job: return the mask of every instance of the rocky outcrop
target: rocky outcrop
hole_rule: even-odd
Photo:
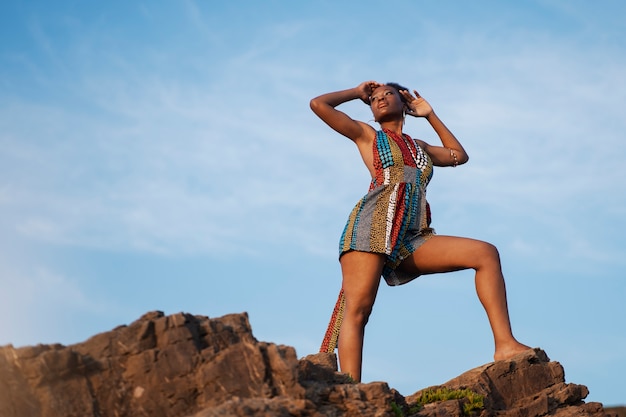
[[[565,382],[563,367],[558,362],[550,361],[545,352],[539,349],[530,350],[511,359],[487,364],[469,371],[442,385],[450,389],[468,389],[484,397],[484,410],[480,416],[556,416],[560,417],[579,416],[606,416],[601,403],[584,403],[583,399],[588,395],[588,390],[585,386]],[[437,408],[440,404],[427,405],[419,416],[439,416],[435,410],[432,414],[429,410]],[[410,404],[413,399],[419,396],[419,392],[406,398]]]
[[[292,347],[260,342],[255,339],[246,314],[234,314],[215,319],[182,313],[166,316],[159,312],[150,312],[128,326],[122,326],[72,346],[50,345],[16,348],[10,346],[0,347],[0,417],[65,417],[80,416],[107,417],[146,416],[157,417],[278,416],[311,417],[334,416],[394,417],[399,416],[462,416],[465,399],[441,401],[418,407],[415,403],[421,392],[405,397],[383,382],[355,384],[345,375],[338,372],[334,354],[317,354],[298,359]],[[507,361],[491,363],[472,370],[442,385],[451,389],[470,389],[484,398],[484,406],[473,414],[483,416],[558,416],[607,416],[601,403],[584,403],[587,387],[565,383],[563,369],[559,363],[548,360],[546,353],[537,348]]]

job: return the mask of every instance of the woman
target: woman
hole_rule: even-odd
[[[311,100],[311,109],[329,126],[355,143],[372,178],[369,192],[353,209],[340,241],[340,262],[342,270],[342,290],[336,309],[341,305],[342,315],[338,339],[340,369],[357,381],[361,380],[362,356],[364,330],[375,300],[381,275],[390,286],[403,284],[421,275],[469,269],[474,269],[477,294],[488,316],[495,343],[494,360],[507,359],[530,348],[516,340],[512,334],[507,305],[505,285],[497,249],[489,243],[466,238],[435,235],[430,226],[430,214],[426,196],[426,187],[432,175],[432,166],[456,166],[468,162],[468,156],[461,144],[435,113],[430,105],[415,91],[413,96],[406,88],[394,83],[383,84],[373,81],[367,81],[354,88],[324,94]],[[440,139],[442,146],[434,146],[420,140],[414,140],[402,132],[406,114],[426,119]],[[370,106],[374,119],[382,128],[378,131],[366,123],[354,120],[335,107],[355,99],[360,99]]]

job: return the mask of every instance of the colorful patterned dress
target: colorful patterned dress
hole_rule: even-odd
[[[426,188],[433,174],[433,166],[430,157],[407,135],[400,136],[391,131],[385,129],[377,132],[376,139],[373,148],[375,175],[371,182],[369,191],[356,205],[350,215],[340,240],[340,256],[353,250],[386,254],[387,260],[383,269],[383,276],[388,284],[394,286],[406,283],[417,277],[413,274],[401,274],[396,269],[398,265],[435,233],[430,227],[430,210],[426,198]],[[345,297],[342,288],[336,303],[326,332],[319,352],[333,352],[337,345],[345,304]]]
[[[353,250],[385,254],[387,258],[382,274],[388,285],[400,285],[410,281],[416,277],[396,273],[395,268],[434,233],[430,226],[430,212],[426,197],[426,188],[433,174],[433,166],[429,156],[407,135],[400,136],[389,130],[378,130],[373,148],[375,175],[371,182],[369,191],[356,205],[352,211],[340,240],[340,256],[349,251]]]

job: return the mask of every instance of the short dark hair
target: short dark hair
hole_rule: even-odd
[[[400,94],[401,89],[402,90],[408,90],[409,89],[397,83],[393,82],[387,82],[389,83],[385,83],[385,85],[389,86],[397,90],[400,95],[402,102],[406,104],[406,100],[402,94]]]

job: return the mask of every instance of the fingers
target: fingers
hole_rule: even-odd
[[[416,100],[417,100],[422,98],[419,93],[415,90],[413,90],[414,95],[413,95],[407,90],[401,90],[400,92],[405,99],[410,102]]]
[[[377,86],[383,85],[382,84],[376,81],[372,80],[368,81],[361,83],[367,86],[374,87],[379,87]]]
[[[420,117],[420,111],[418,107],[422,106],[425,101],[415,89],[412,94],[407,90],[401,90],[400,93],[405,100],[406,103],[405,108],[405,114],[415,117]]]
[[[374,81],[364,81],[366,82],[362,82],[359,86],[359,89],[365,93],[365,94],[370,95],[377,88],[382,85],[381,83]]]
[[[401,90],[400,93],[405,99],[409,102],[413,101],[415,99],[408,90]]]
[[[369,97],[376,88],[382,84],[372,80],[368,81],[364,81],[357,87],[360,92],[361,92],[361,96],[360,98],[366,105],[370,105],[370,101]]]
[[[374,81],[369,81],[369,87],[371,90],[372,91],[381,86],[382,84],[378,82]]]

